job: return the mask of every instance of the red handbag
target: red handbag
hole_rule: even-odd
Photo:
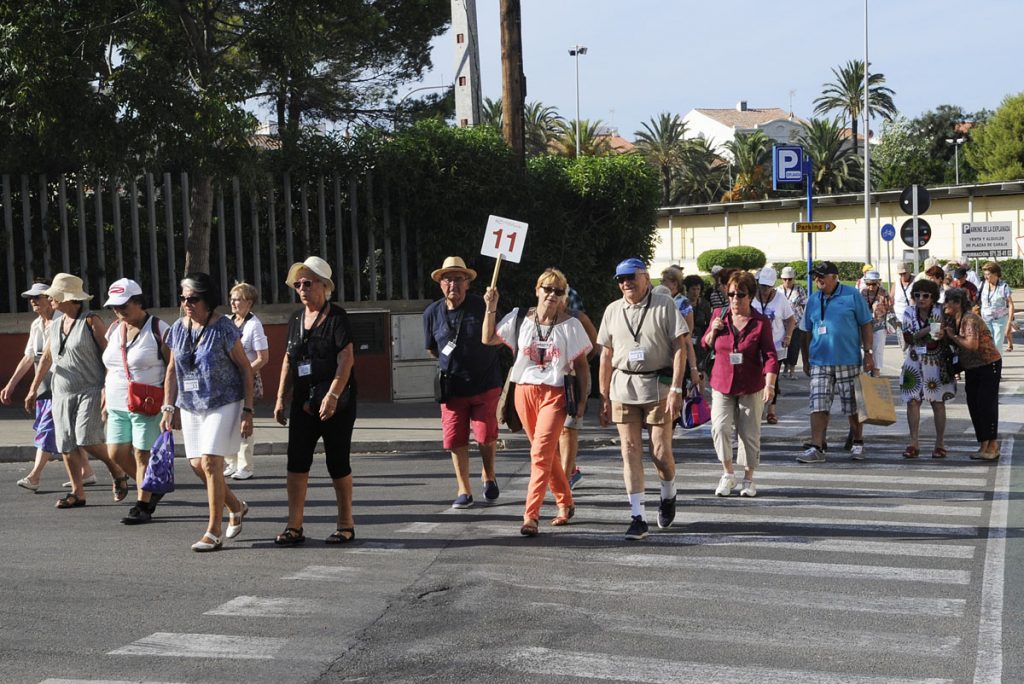
[[[121,348],[125,374],[128,381],[127,407],[130,412],[149,416],[154,416],[161,413],[164,397],[164,388],[160,387],[134,382],[128,368],[127,360],[126,341],[127,325],[122,322],[122,339]]]

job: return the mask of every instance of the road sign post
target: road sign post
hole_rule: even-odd
[[[806,204],[806,223],[812,223],[812,205],[813,199],[812,180],[813,168],[812,161],[803,154],[802,146],[787,146],[773,145],[772,151],[773,181],[773,189],[778,191],[780,183],[799,183],[802,179],[806,180],[807,199]],[[812,231],[807,231],[807,287],[809,293],[811,288],[811,271],[813,263],[812,252],[813,248]],[[806,232],[797,230],[794,223],[794,232]]]
[[[887,224],[883,225],[880,231],[881,238],[886,242],[887,248],[887,273],[890,293],[892,290],[893,284],[891,267],[892,263],[892,242],[896,233],[895,227],[891,224]]]

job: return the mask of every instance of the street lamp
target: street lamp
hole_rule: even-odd
[[[946,144],[951,144],[955,146],[955,171],[956,185],[960,185],[959,172],[959,163],[958,154],[959,146],[965,142],[965,137],[958,137],[954,139],[945,139]]]
[[[576,96],[576,124],[575,128],[576,132],[576,157],[580,157],[580,113],[579,90],[579,56],[587,54],[587,48],[578,44],[568,50],[570,56],[575,57],[575,74]]]

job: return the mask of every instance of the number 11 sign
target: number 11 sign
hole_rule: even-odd
[[[488,221],[481,250],[481,255],[502,259],[516,263],[520,262],[528,226],[526,223],[492,215],[490,215]]]

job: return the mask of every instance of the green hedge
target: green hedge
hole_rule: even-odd
[[[746,270],[753,270],[762,268],[767,261],[766,256],[761,250],[747,246],[739,246],[723,249],[708,250],[699,255],[697,261],[698,268],[702,271],[709,272],[713,266],[717,265],[728,268],[740,268]]]
[[[1024,265],[1020,259],[1014,259],[998,262],[1002,272],[1002,277],[1012,288],[1020,288],[1024,287]]]

